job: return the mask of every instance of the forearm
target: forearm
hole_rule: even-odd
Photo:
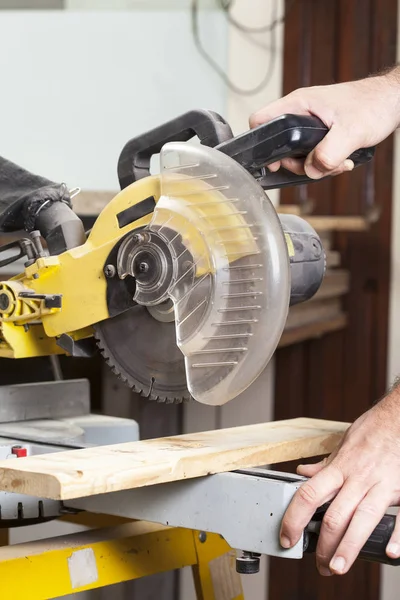
[[[386,103],[388,112],[390,110],[393,121],[393,131],[400,126],[400,65],[394,65],[368,77],[364,81],[366,86],[369,86],[372,91],[376,93],[378,103]]]

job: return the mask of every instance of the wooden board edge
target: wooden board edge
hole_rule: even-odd
[[[45,457],[41,456],[42,465],[38,468],[28,457],[13,461],[0,461],[0,490],[15,492],[61,501],[83,497],[88,497],[102,493],[125,490],[134,487],[141,487],[183,479],[195,478],[222,472],[232,471],[241,468],[251,468],[266,464],[272,464],[324,455],[333,451],[350,424],[301,418],[291,420],[295,428],[311,430],[310,436],[303,438],[284,440],[273,448],[262,448],[260,444],[243,446],[238,460],[238,447],[221,450],[216,447],[203,456],[197,456],[197,468],[193,473],[185,467],[194,458],[186,456],[178,458],[172,469],[161,473],[158,478],[137,482],[137,479],[134,486],[129,484],[129,478],[115,486],[103,486],[100,490],[86,481],[83,486],[79,486],[79,479],[85,474],[72,465],[70,470],[62,471],[62,464],[59,473],[50,471],[53,467],[46,471]],[[69,454],[75,454],[86,450],[66,451],[62,453],[64,458]],[[191,433],[176,437],[169,440],[190,438]],[[99,463],[102,463],[102,455],[98,454]],[[162,438],[164,444],[169,438]],[[224,431],[218,431],[218,435],[222,435]],[[286,421],[278,422],[282,426]],[[113,447],[125,446],[125,443]],[[315,428],[315,435],[311,432]],[[93,475],[95,481],[97,476]]]

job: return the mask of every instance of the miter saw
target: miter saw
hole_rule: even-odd
[[[71,193],[66,186],[32,174],[6,160],[0,158],[0,231],[17,238],[0,248],[0,268],[23,260],[22,272],[0,283],[0,358],[23,358],[59,355],[88,356],[99,349],[114,372],[139,393],[156,400],[171,402],[191,397],[204,404],[221,405],[245,390],[264,369],[277,346],[285,324],[289,306],[310,299],[319,288],[325,272],[325,257],[320,238],[305,220],[293,215],[278,215],[264,191],[313,181],[282,169],[271,174],[265,166],[286,157],[305,157],[329,131],[316,117],[286,115],[234,138],[225,120],[212,112],[197,109],[128,142],[119,157],[118,173],[121,190],[100,214],[89,232],[72,209]],[[157,495],[150,487],[74,500],[65,503],[0,491],[0,528],[38,523],[62,516],[67,511],[85,510],[147,520],[219,533],[235,548],[247,549],[237,562],[239,573],[257,572],[261,553],[299,559],[305,550],[314,550],[324,508],[313,518],[296,547],[288,551],[280,548],[278,532],[284,511],[304,478],[257,469],[222,474],[157,486]],[[0,458],[17,459],[29,455],[139,439],[138,427],[134,421],[90,414],[90,398],[86,381],[0,387]],[[365,558],[388,563],[385,548],[394,526],[394,518],[386,515],[361,554]],[[372,159],[374,148],[360,149],[351,156],[355,167]],[[160,155],[160,174],[150,175],[151,158]],[[200,145],[190,142],[197,135]]]
[[[134,390],[152,399],[171,402],[191,397],[210,406],[224,404],[247,388],[265,368],[281,337],[290,305],[309,299],[318,289],[324,276],[325,257],[320,238],[305,220],[291,214],[278,216],[265,190],[311,182],[306,176],[294,175],[283,169],[271,174],[265,165],[287,157],[304,157],[328,132],[324,124],[315,117],[286,115],[234,138],[228,124],[216,113],[197,109],[127,142],[119,158],[118,173],[121,190],[103,210],[88,233],[71,206],[71,195],[67,187],[33,175],[2,158],[0,166],[0,231],[7,232],[26,230],[25,236],[0,248],[0,267],[23,257],[24,272],[0,284],[0,357],[19,358],[63,354],[88,357],[98,347],[111,368]],[[374,149],[362,149],[350,156],[356,166],[372,159]],[[159,153],[160,174],[150,175],[150,160]],[[201,144],[188,142],[197,135]]]

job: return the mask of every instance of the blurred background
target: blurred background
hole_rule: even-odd
[[[0,107],[1,155],[36,173],[82,190],[75,200],[77,212],[90,221],[118,190],[117,159],[127,140],[193,108],[207,108],[223,115],[237,135],[248,128],[249,114],[297,87],[338,82],[365,76],[397,61],[398,0],[118,0],[0,0]],[[269,194],[278,210],[295,210],[314,223],[328,250],[328,272],[322,291],[311,308],[292,311],[279,350],[265,372],[246,393],[220,409],[191,404],[182,407],[155,405],[134,395],[113,376],[100,358],[60,360],[64,378],[83,377],[90,379],[93,411],[138,419],[143,438],[303,416],[352,421],[381,396],[400,368],[400,212],[394,201],[398,196],[396,140],[390,138],[379,147],[374,163],[368,168],[317,184]],[[316,572],[313,556],[300,561],[263,560],[260,574],[243,580],[246,597],[252,600],[349,600],[356,594],[364,600],[398,600],[400,576],[395,569],[359,564],[344,578],[321,579]],[[193,600],[194,594],[191,572],[169,573],[76,596],[83,599],[146,600]],[[0,360],[0,384],[54,379],[51,362],[41,358],[14,362]],[[11,542],[71,531],[71,525],[54,524],[10,532]],[[294,469],[295,464],[278,467]]]

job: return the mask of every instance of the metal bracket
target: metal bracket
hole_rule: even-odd
[[[65,502],[66,506],[87,511],[148,521],[171,526],[193,529],[220,534],[232,548],[245,550],[250,552],[295,559],[300,559],[303,555],[303,536],[293,548],[287,550],[281,547],[279,541],[279,531],[283,515],[295,492],[305,479],[295,475],[291,476],[261,469],[248,470],[217,474],[200,478],[99,495]]]

